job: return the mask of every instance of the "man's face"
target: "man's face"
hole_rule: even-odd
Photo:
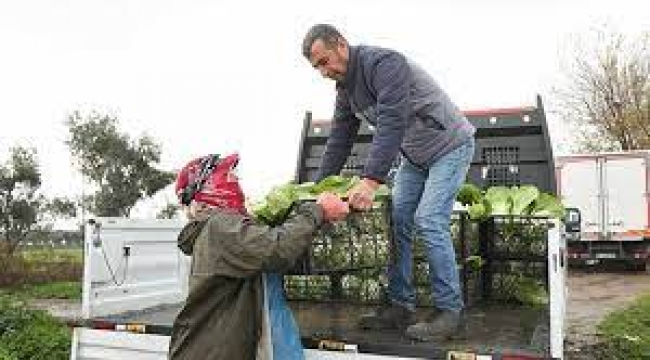
[[[344,78],[346,73],[349,56],[348,46],[345,42],[339,41],[334,45],[329,46],[320,39],[317,39],[311,46],[310,56],[309,60],[313,67],[319,71],[323,77],[338,81],[342,81]]]

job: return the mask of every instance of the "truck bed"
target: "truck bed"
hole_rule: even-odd
[[[173,322],[177,315],[183,307],[183,303],[179,303],[175,304],[166,304],[137,311],[131,311],[104,317],[98,317],[91,319],[95,321],[104,321],[117,324],[140,324],[156,326],[165,329],[162,331],[165,335],[170,333]]]
[[[373,311],[373,306],[331,302],[313,302],[291,301],[290,305],[300,329],[303,342],[307,348],[318,348],[322,340],[326,340],[348,344],[355,344],[360,352],[389,355],[435,358],[445,358],[446,351],[457,350],[515,353],[522,355],[548,355],[549,340],[548,335],[548,310],[543,308],[536,309],[514,305],[510,306],[494,305],[476,306],[466,312],[466,329],[460,338],[440,343],[426,343],[415,342],[405,337],[399,331],[373,331],[359,329],[356,325],[360,315]],[[97,318],[93,320],[124,324],[129,323],[145,324],[157,329],[157,333],[168,335],[175,317],[182,308],[182,304],[169,304],[143,310],[124,313],[108,317]],[[417,313],[418,319],[425,319],[430,309],[420,308]]]
[[[413,356],[431,356],[438,353],[442,359],[447,350],[494,350],[521,354],[538,355],[547,354],[549,345],[547,309],[535,309],[523,307],[488,306],[474,307],[466,312],[466,329],[459,339],[450,340],[443,343],[425,343],[415,342],[407,338],[400,331],[374,331],[359,329],[357,323],[360,316],[373,310],[373,306],[339,303],[291,302],[291,306],[300,328],[302,337],[312,343],[320,339],[330,339],[358,345],[359,351],[390,355]],[[430,309],[420,308],[417,313],[418,319],[426,319]]]

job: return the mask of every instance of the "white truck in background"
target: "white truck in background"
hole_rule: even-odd
[[[569,262],[591,264],[607,261],[623,261],[637,269],[647,269],[650,262],[650,151],[628,151],[616,152],[559,156],[555,160],[558,195],[566,207],[579,209],[581,216],[581,231],[568,238]]]

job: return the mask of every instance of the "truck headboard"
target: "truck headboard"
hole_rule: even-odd
[[[543,191],[556,194],[553,157],[547,123],[540,95],[536,97],[536,106],[465,111],[464,114],[477,129],[475,154],[466,180],[483,188],[495,185],[534,185]],[[312,181],[316,175],[331,127],[331,121],[313,120],[310,111],[305,116],[298,157],[296,178],[298,182]],[[374,129],[367,123],[363,121],[351,153],[342,171],[343,174],[354,175],[360,173],[370,148]]]

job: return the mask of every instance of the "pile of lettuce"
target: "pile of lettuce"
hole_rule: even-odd
[[[510,215],[547,217],[563,219],[565,212],[564,206],[555,196],[538,190],[535,186],[529,185],[506,187],[508,186],[494,186],[483,190],[470,183],[465,183],[461,188],[456,198],[458,202],[467,207],[468,213],[472,220],[481,220],[493,215]],[[250,212],[257,218],[266,224],[273,225],[280,223],[285,219],[295,204],[301,201],[314,201],[321,192],[332,192],[344,198],[348,191],[361,180],[358,176],[348,176],[332,175],[316,183],[312,182],[300,183],[290,182],[275,187],[260,201],[253,204]],[[389,196],[390,191],[387,186],[381,185],[375,195],[375,200],[379,201]]]
[[[345,198],[348,191],[360,182],[359,176],[348,176],[332,175],[316,183],[312,182],[299,183],[289,182],[285,184],[274,187],[262,200],[253,204],[251,208],[251,213],[258,219],[264,223],[270,225],[277,225],[286,219],[295,204],[302,201],[314,201],[322,192],[331,192]],[[380,201],[389,196],[389,188],[385,185],[381,185],[377,190],[375,194],[375,201]]]
[[[520,216],[543,217],[564,219],[565,209],[560,200],[551,194],[539,191],[536,187],[531,185],[515,186],[494,186],[483,190],[470,183],[465,183],[457,195],[456,200],[466,207],[471,220],[481,221],[491,216]],[[548,294],[544,286],[537,280],[513,270],[511,274],[507,274],[510,278],[509,286],[504,293],[510,293],[518,303],[533,306],[542,306],[548,304]],[[508,222],[502,225],[502,230],[503,243],[513,245],[512,241],[523,244],[532,244],[534,238],[527,238],[524,242],[513,235],[522,234],[522,230],[517,227],[523,226],[516,222]],[[531,227],[530,223],[524,227]],[[483,265],[481,260],[478,265]]]
[[[468,214],[472,220],[481,220],[493,215],[537,216],[563,219],[565,214],[565,209],[561,202],[556,197],[551,194],[539,191],[536,187],[532,185],[514,186],[510,187],[504,186],[495,186],[482,190],[470,183],[465,183],[461,188],[456,198],[462,205],[467,206]]]

